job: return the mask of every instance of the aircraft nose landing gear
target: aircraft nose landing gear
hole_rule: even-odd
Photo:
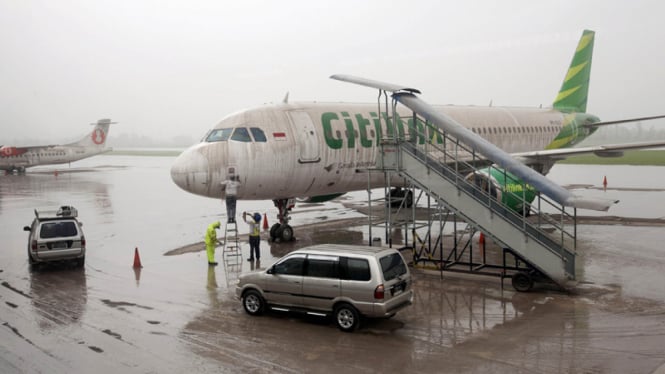
[[[270,229],[270,239],[273,241],[289,242],[295,239],[292,227],[288,223],[290,219],[289,212],[295,205],[295,199],[276,199],[272,201],[279,211],[278,215],[279,223],[275,223]]]

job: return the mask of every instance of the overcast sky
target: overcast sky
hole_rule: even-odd
[[[191,1],[0,0],[0,144],[19,144],[30,139],[41,139],[55,143],[80,137],[91,129],[87,124],[106,117],[119,122],[110,131],[166,139],[186,134],[197,140],[226,114],[265,103],[281,101],[288,90],[291,101],[375,102],[375,91],[328,79],[331,74],[346,73],[421,88],[423,99],[432,104],[534,106],[549,106],[558,91],[580,35],[585,28],[597,31],[588,110],[606,120],[665,113],[665,27],[663,23],[665,4],[661,1],[387,1],[285,1]]]

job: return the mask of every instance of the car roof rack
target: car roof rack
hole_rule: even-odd
[[[54,218],[69,217],[75,218],[78,216],[78,212],[76,208],[72,206],[62,206],[55,210],[39,210],[35,209],[34,212],[36,217],[40,219],[50,218]]]

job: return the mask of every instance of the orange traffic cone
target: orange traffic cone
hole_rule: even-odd
[[[142,267],[138,251],[138,250],[137,246],[135,249],[135,253],[134,258],[133,268],[142,268]]]
[[[269,228],[269,226],[267,218],[267,214],[265,213],[264,212],[263,228],[265,230]]]

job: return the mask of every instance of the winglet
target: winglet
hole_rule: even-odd
[[[100,119],[96,122],[94,123],[90,123],[90,125],[104,125],[117,124],[117,122],[112,122],[111,119],[106,118],[104,119]]]
[[[565,112],[574,112],[585,113],[586,109],[590,78],[595,32],[590,30],[584,30],[577,47],[571,63],[559,92],[553,104],[553,108]]]
[[[619,200],[611,200],[600,198],[596,198],[582,197],[574,195],[564,203],[564,205],[573,207],[581,209],[585,209],[599,211],[608,211],[610,207],[619,202]]]

